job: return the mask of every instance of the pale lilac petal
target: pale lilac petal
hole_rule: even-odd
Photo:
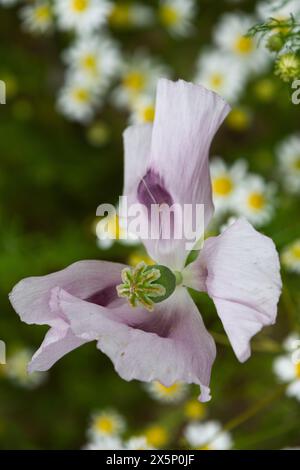
[[[125,189],[124,194],[130,196],[130,202],[138,202],[144,204],[149,210],[151,204],[165,204],[169,207],[177,203],[182,209],[184,204],[191,204],[193,211],[189,225],[196,229],[198,238],[202,235],[203,227],[195,225],[195,204],[204,204],[205,220],[205,226],[209,221],[213,212],[211,185],[208,162],[208,153],[211,142],[216,132],[229,111],[229,107],[221,97],[199,85],[195,85],[182,81],[174,82],[164,79],[158,81],[155,119],[152,133],[151,150],[149,154],[151,128],[142,127],[129,130],[125,137]],[[186,247],[184,233],[179,241],[177,235],[182,232],[182,223],[175,213],[170,240],[165,240],[161,234],[166,232],[166,225],[160,218],[157,222],[151,219],[152,230],[160,236],[155,240],[144,237],[144,242],[151,257],[157,261],[177,269],[182,269],[188,252],[191,248]],[[136,165],[136,172],[133,165],[140,158],[144,159]]]
[[[24,322],[31,324],[48,324],[54,327],[61,317],[50,303],[51,290],[55,287],[60,287],[66,290],[71,294],[83,299],[87,299],[99,291],[104,289],[110,285],[118,283],[120,279],[120,273],[124,266],[116,263],[89,260],[77,262],[62,270],[45,276],[33,277],[27,278],[19,282],[14,288],[10,294],[10,300],[14,308]]]
[[[279,258],[272,240],[256,231],[245,219],[239,219],[220,235],[209,239],[204,243],[204,247],[199,257],[187,270],[191,270],[194,279],[190,287],[206,290],[213,299],[219,316],[237,357],[241,361],[245,361],[250,355],[250,339],[266,325],[270,325],[275,322],[277,313],[277,306],[282,287],[280,275]],[[198,279],[198,287],[195,280]]]
[[[32,359],[28,367],[29,372],[40,371],[45,371],[52,367],[53,364],[66,354],[87,342],[75,336],[67,323],[62,322],[61,327],[52,327],[46,335],[43,342],[32,358]]]
[[[109,356],[120,376],[126,380],[136,379],[147,382],[156,380],[167,386],[171,385],[175,382],[197,383],[201,386],[201,400],[206,401],[210,399],[209,386],[211,369],[215,356],[215,345],[213,340],[206,330],[199,312],[185,289],[178,289],[175,294],[161,304],[157,304],[154,312],[148,312],[142,309],[133,309],[126,304],[121,307],[113,309],[106,309],[98,305],[86,302],[78,299],[61,290],[59,295],[60,299],[60,307],[68,319],[75,335],[86,341],[97,340],[99,349]]]

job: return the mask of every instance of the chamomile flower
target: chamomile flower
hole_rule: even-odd
[[[26,6],[21,9],[20,14],[23,21],[23,28],[35,34],[41,34],[46,33],[50,31],[53,25],[53,16],[51,4],[47,1],[43,0],[38,0],[32,4]]]
[[[124,446],[120,438],[115,436],[97,436],[97,438],[92,441],[85,446],[84,446],[83,450],[124,450]]]
[[[0,5],[5,6],[3,7],[8,7],[13,6],[19,3],[21,1],[19,0],[0,0]]]
[[[275,360],[273,365],[273,369],[277,377],[281,382],[289,384],[287,387],[286,392],[287,396],[295,398],[300,401],[300,358],[295,362],[293,354],[285,354],[287,355],[280,356]]]
[[[284,248],[281,255],[281,259],[283,264],[287,270],[300,274],[300,239],[298,239],[293,242]]]
[[[193,30],[192,21],[195,15],[195,4],[194,0],[161,0],[159,6],[159,10],[158,14],[162,25],[172,34],[180,36],[186,36],[190,34]]]
[[[270,58],[268,52],[262,47],[258,47],[257,39],[252,37],[246,36],[248,31],[255,22],[255,21],[252,17],[245,14],[226,13],[221,18],[214,31],[214,39],[215,43],[220,49],[229,53],[243,66],[246,72],[252,71],[260,73],[264,71],[270,62]]]
[[[132,124],[149,123],[153,122],[155,114],[155,104],[153,96],[141,96],[132,104],[132,111],[131,115],[130,120]]]
[[[96,29],[107,21],[107,18],[111,8],[111,4],[105,0],[55,0],[55,9],[58,20],[58,24],[62,30],[67,30],[74,29],[81,33],[89,33]]]
[[[32,355],[32,351],[26,348],[22,349],[19,349],[7,358],[7,362],[4,370],[7,377],[12,380],[15,384],[25,388],[32,389],[37,387],[44,382],[48,374],[44,372],[36,372],[29,374],[27,370],[28,363],[30,362]]]
[[[97,244],[99,248],[103,249],[107,249],[111,248],[116,241],[124,245],[132,246],[136,245],[140,243],[138,237],[132,233],[129,232],[127,223],[125,218],[121,216],[117,209],[115,214],[108,215],[107,217],[103,218],[96,224],[96,228]]]
[[[292,193],[300,193],[300,134],[294,134],[289,136],[280,143],[277,148],[276,152],[280,167],[280,175],[282,176],[286,190]]]
[[[121,83],[114,92],[114,101],[119,106],[126,106],[130,105],[132,107],[137,99],[145,95],[154,96],[157,80],[162,76],[168,75],[166,68],[155,60],[142,53],[138,53],[132,58],[125,60],[121,68]]]
[[[159,382],[155,381],[144,385],[149,394],[153,399],[161,402],[170,403],[178,403],[187,395],[188,389],[187,385],[182,383],[174,383],[173,385],[166,387]]]
[[[120,28],[125,29],[135,27],[143,27],[152,24],[154,15],[152,9],[147,6],[138,3],[132,2],[123,1],[119,1],[114,3],[110,12],[109,17],[109,21],[110,25],[116,28]]]
[[[266,183],[260,175],[249,175],[239,187],[234,196],[235,212],[239,215],[245,216],[252,224],[258,227],[268,223],[272,218],[274,211],[274,205],[273,201],[275,192],[275,187],[273,183]]]
[[[97,443],[97,440],[101,440],[104,436],[105,438],[112,437],[116,437],[120,435],[124,431],[125,427],[125,422],[122,416],[114,410],[108,410],[106,411],[97,412],[92,415],[91,423],[88,430],[88,434],[93,442]]]
[[[268,1],[264,0],[259,2],[257,6],[257,13],[259,17],[263,22],[271,18],[281,21],[284,21],[289,19],[292,14],[296,19],[300,14],[300,4],[298,0],[290,0],[286,1],[278,0]]]
[[[69,50],[65,52],[64,57],[65,61],[72,71],[81,76],[86,80],[97,86],[106,85],[109,80],[115,75],[119,62],[119,52],[115,44],[110,40],[106,38],[92,34],[79,37]]]
[[[231,55],[215,50],[208,50],[201,54],[198,60],[195,81],[216,92],[231,103],[235,103],[239,98],[245,87],[246,76],[245,71],[241,64],[237,61],[233,61]]]
[[[222,430],[220,423],[215,421],[208,421],[204,423],[192,423],[187,426],[184,433],[185,438],[190,446],[194,449],[203,450],[229,450],[232,446],[232,440],[231,435],[227,432]]]
[[[286,337],[283,343],[283,346],[286,351],[289,352],[293,353],[296,350],[300,348],[300,336],[298,333],[294,332],[292,332]]]
[[[210,167],[213,195],[213,200],[217,213],[223,213],[227,211],[232,211],[234,208],[235,199],[234,198],[239,184],[245,179],[247,166],[244,160],[237,160],[231,167],[227,166],[221,158],[215,157],[211,162]]]
[[[146,437],[144,436],[137,436],[135,437],[131,437],[125,444],[125,449],[128,450],[154,450],[154,448],[150,446],[149,445]]]
[[[87,124],[92,119],[96,105],[99,104],[99,95],[94,88],[92,88],[88,82],[83,80],[80,75],[76,75],[72,76],[68,74],[64,85],[60,91],[58,99],[58,108],[65,116],[72,120]]]

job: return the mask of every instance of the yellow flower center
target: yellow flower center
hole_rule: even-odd
[[[79,89],[75,89],[73,93],[73,96],[75,100],[76,101],[83,104],[84,103],[88,102],[90,97],[89,91],[83,88],[77,88]]]
[[[115,216],[109,217],[107,220],[106,227],[105,225],[106,230],[111,237],[116,240],[120,239],[122,232],[120,225],[119,217],[117,215]]]
[[[154,122],[155,110],[154,106],[148,105],[150,106],[146,106],[142,111],[142,118],[144,122]]]
[[[130,6],[125,4],[124,5],[120,4],[115,4],[110,14],[109,20],[112,25],[117,26],[126,26],[130,24],[131,23],[130,18]]]
[[[72,9],[73,11],[77,13],[81,13],[85,11],[88,7],[89,3],[89,0],[72,0],[72,5],[71,3]]]
[[[219,89],[222,85],[224,81],[224,77],[220,74],[219,73],[215,73],[210,76],[210,81],[209,79],[210,84],[213,89]]]
[[[158,448],[162,447],[167,443],[168,439],[168,435],[166,429],[161,426],[157,425],[155,425],[147,429],[145,434],[148,442],[148,444]]]
[[[196,400],[189,400],[185,405],[185,414],[187,418],[195,420],[203,418],[205,414],[205,406],[201,403]]]
[[[228,116],[227,121],[227,125],[231,128],[235,130],[240,131],[244,130],[248,127],[249,123],[249,115],[244,109],[240,108],[233,108],[229,115]]]
[[[295,170],[299,171],[300,169],[300,156],[298,156],[294,162],[293,167]]]
[[[114,431],[114,424],[112,419],[108,417],[100,417],[96,419],[95,425],[95,429],[101,432],[102,433],[108,434],[112,434]]]
[[[41,22],[47,22],[51,17],[51,10],[49,6],[47,5],[44,5],[36,7],[35,12],[35,17],[36,21]]]
[[[132,91],[137,92],[141,91],[144,88],[145,84],[145,79],[144,75],[139,72],[130,72],[125,76],[123,80],[123,84],[124,86]]]
[[[258,192],[254,192],[248,196],[248,204],[252,209],[257,210],[257,211],[262,209],[264,207],[265,203],[265,199],[264,195]]]
[[[162,5],[160,9],[160,18],[163,24],[168,27],[173,26],[177,24],[180,18],[177,10],[171,6],[169,5]]]
[[[298,260],[300,260],[300,244],[295,244],[297,245],[294,245],[291,249],[292,256]],[[300,365],[298,364],[297,364],[298,366]]]
[[[179,388],[180,388],[180,385],[176,383],[168,387],[165,386],[158,382],[156,382],[156,386],[158,391],[165,395],[169,396],[177,393]]]
[[[297,362],[295,365],[295,374],[298,380],[299,378],[300,380],[300,362]]]
[[[222,197],[226,196],[232,192],[233,188],[233,183],[231,179],[227,176],[225,176],[215,177],[212,183],[213,193],[217,195]]]
[[[145,254],[142,254],[138,252],[134,252],[129,255],[128,264],[132,266],[135,266],[142,262],[143,262],[148,265],[154,265],[155,263],[150,257]]]
[[[235,40],[234,47],[235,52],[240,53],[238,54],[246,55],[252,52],[254,47],[253,39],[252,38],[241,35]]]
[[[96,58],[93,54],[86,54],[82,59],[82,66],[86,69],[92,72],[95,72],[97,67],[97,63]]]

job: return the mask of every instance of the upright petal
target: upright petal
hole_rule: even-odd
[[[207,291],[214,301],[217,311],[237,357],[242,363],[251,355],[250,343],[251,338],[265,326],[273,324],[276,320],[277,306],[282,286],[281,282],[279,258],[276,249],[272,240],[256,231],[245,219],[239,219],[220,235],[207,240],[199,257],[194,263],[187,267],[184,274],[185,284],[191,287]]]
[[[176,203],[183,211],[184,204],[190,204],[192,210],[191,219],[189,223],[197,233],[196,239],[200,237],[203,231],[203,226],[196,226],[196,204],[204,204],[205,226],[209,221],[213,212],[211,185],[208,163],[208,154],[210,145],[214,135],[229,111],[229,107],[219,96],[199,85],[194,85],[183,81],[173,82],[162,78],[158,83],[156,103],[156,111],[151,142],[151,151],[148,150],[151,128],[140,127],[125,134],[125,168],[131,168],[131,174],[134,170],[133,165],[127,161],[137,161],[139,157],[144,157],[143,163],[136,164],[136,172],[134,177],[125,169],[125,194],[133,195],[132,201],[141,202],[150,212],[150,206],[154,204],[165,204],[169,207]],[[153,231],[159,235],[158,240],[150,239],[145,237],[144,241],[150,255],[157,261],[177,269],[182,269],[187,255],[186,238],[183,230],[181,216],[173,215],[170,240],[166,240],[163,235],[169,231],[164,227],[168,220],[150,218]],[[181,232],[182,236],[178,237]]]
[[[147,382],[158,381],[168,387],[176,382],[196,383],[201,386],[201,400],[206,401],[210,399],[209,386],[211,369],[215,356],[215,345],[213,340],[206,330],[198,310],[185,289],[181,288],[172,297],[156,306],[154,312],[150,313],[142,309],[133,309],[125,304],[119,308],[108,310],[98,305],[80,300],[61,290],[59,296],[60,307],[69,320],[73,332],[76,336],[86,341],[98,340],[98,346],[112,361],[118,374],[126,380],[136,379]]]

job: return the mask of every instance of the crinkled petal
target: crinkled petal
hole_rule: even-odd
[[[53,364],[66,354],[87,342],[75,336],[67,323],[62,322],[61,327],[51,328],[46,335],[43,342],[32,358],[32,359],[28,367],[29,372],[40,371],[45,371],[52,367]]]
[[[206,401],[210,399],[209,388],[210,374],[216,351],[214,341],[205,328],[201,317],[195,305],[186,290],[181,287],[172,297],[156,306],[154,312],[149,312],[142,309],[133,309],[126,304],[119,308],[109,310],[97,305],[77,299],[61,289],[59,295],[60,307],[68,319],[75,335],[86,341],[97,340],[99,349],[105,353],[112,361],[118,374],[126,380],[136,379],[148,382],[156,380],[168,387],[175,382],[197,383],[201,386],[201,400]],[[142,317],[139,322],[139,313]]]
[[[245,219],[239,219],[220,235],[207,240],[199,257],[193,264],[186,268],[185,280],[194,279],[191,283],[185,282],[190,287],[206,290],[215,303],[217,311],[237,357],[241,361],[245,361],[250,355],[250,339],[265,326],[273,324],[276,319],[278,302],[282,287],[280,273],[280,266],[277,252],[272,240],[256,231]]]
[[[60,271],[44,276],[26,278],[18,283],[14,288],[10,294],[10,300],[14,308],[24,322],[31,324],[48,324],[54,327],[60,320],[61,316],[51,304],[50,299],[52,289],[59,286],[75,296],[86,300],[98,291],[116,283],[120,280],[120,273],[124,266],[119,264],[101,261],[87,260],[89,261],[79,261]]]

